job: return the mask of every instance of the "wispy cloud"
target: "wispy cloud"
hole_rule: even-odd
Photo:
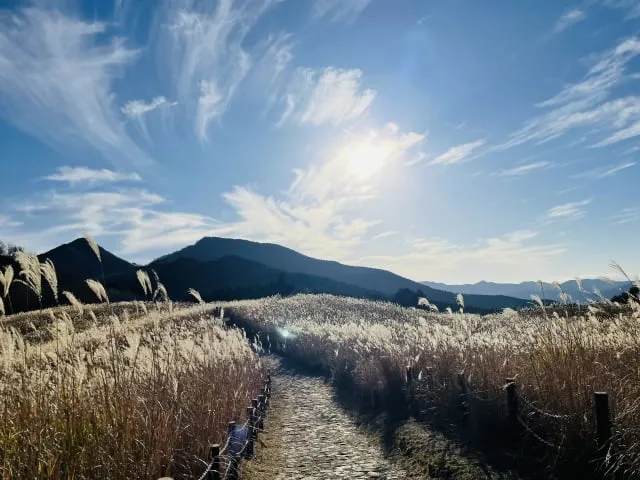
[[[534,171],[546,168],[550,166],[550,162],[544,161],[539,161],[518,166],[513,168],[500,171],[497,175],[501,177],[510,177],[523,176],[528,174]]]
[[[557,34],[563,31],[569,27],[585,20],[586,18],[586,13],[580,9],[575,8],[567,11],[558,19],[553,28],[552,31],[553,34]]]
[[[150,103],[147,103],[143,100],[133,100],[126,103],[121,109],[124,115],[137,126],[150,143],[151,139],[148,133],[145,117],[146,115],[155,110],[161,108],[163,109],[176,106],[179,102],[170,102],[163,96],[154,97]]]
[[[27,8],[0,15],[0,115],[20,129],[68,152],[69,147],[78,142],[91,146],[113,162],[146,163],[151,161],[125,132],[111,87],[114,80],[123,74],[124,69],[136,60],[138,52],[127,47],[121,39],[105,42],[97,40],[109,29],[104,23],[88,23],[54,10]]]
[[[110,182],[137,181],[141,181],[140,176],[136,173],[132,172],[128,173],[124,172],[118,172],[107,169],[93,169],[86,167],[75,167],[63,166],[58,168],[56,173],[43,177],[46,180],[60,182],[65,182],[74,185],[83,183],[91,185]]]
[[[353,22],[369,4],[371,0],[315,0],[314,7],[314,14],[318,17],[329,17],[334,22],[338,22],[342,21],[347,22]]]
[[[369,256],[355,259],[353,263],[382,267],[417,280],[436,279],[447,282],[451,277],[453,272],[466,271],[468,275],[477,275],[476,280],[490,278],[511,278],[528,275],[522,271],[530,269],[529,265],[543,266],[556,257],[564,253],[566,249],[563,245],[543,243],[536,244],[531,242],[538,236],[538,232],[527,230],[519,230],[495,237],[479,239],[470,245],[454,243],[438,238],[415,239],[410,242],[410,251],[404,254],[380,256]],[[457,277],[454,281],[460,278],[458,272]],[[519,274],[513,275],[514,270]],[[526,266],[522,259],[526,259]]]
[[[318,125],[328,123],[339,124],[359,117],[366,112],[377,94],[373,89],[361,89],[362,73],[359,69],[345,70],[328,67],[322,70],[316,70],[308,68],[301,68],[296,71],[283,98],[285,109],[281,115],[278,126],[290,121],[297,123]]]
[[[639,136],[640,134],[640,120],[632,125],[623,129],[619,130],[607,138],[595,144],[594,147],[601,147],[610,145],[622,141]]]
[[[587,214],[584,208],[583,208],[591,203],[592,199],[586,199],[581,201],[568,203],[555,206],[546,211],[546,215],[549,220],[574,220],[582,218]]]
[[[431,161],[430,164],[435,165],[433,164],[448,165],[458,163],[467,158],[472,152],[486,143],[484,139],[481,139],[476,141],[467,143],[452,147],[448,150]]]
[[[164,96],[159,96],[154,98],[151,102],[147,103],[142,100],[133,100],[126,103],[121,110],[129,119],[137,119],[163,105],[173,106],[177,104],[177,102],[168,102]]]
[[[627,162],[616,165],[611,165],[594,169],[579,173],[574,175],[574,179],[575,178],[601,179],[613,176],[622,171],[635,166],[638,163],[633,161],[631,162]]]
[[[29,248],[40,251],[50,248],[60,242],[87,231],[97,238],[116,237],[120,246],[119,253],[126,254],[144,254],[138,260],[150,260],[151,252],[158,252],[169,247],[191,243],[206,235],[225,235],[228,231],[217,220],[198,214],[168,211],[164,197],[144,189],[120,189],[110,190],[104,189],[100,191],[63,193],[55,191],[30,199],[30,216],[35,219],[56,218],[56,224],[36,231],[24,229],[13,229],[9,234],[10,238],[19,238],[21,243]],[[20,206],[13,207],[16,212],[20,211]]]
[[[621,225],[633,222],[640,221],[640,208],[623,208],[619,213],[615,214],[612,218],[614,225]]]
[[[523,127],[513,132],[505,142],[493,148],[495,150],[503,150],[530,142],[543,143],[560,137],[570,131],[590,127],[589,136],[601,135],[602,129],[625,129],[632,122],[640,120],[640,96],[630,96],[610,99],[613,89],[628,79],[627,64],[640,53],[640,39],[632,37],[623,41],[613,48],[597,56],[596,61],[581,81],[567,85],[552,97],[538,104],[538,108],[548,110],[526,122]]]
[[[251,68],[252,62],[251,54],[244,48],[244,41],[262,14],[278,0],[247,0],[235,3],[230,0],[197,3],[186,0],[172,2],[156,21],[159,38],[157,44],[161,58],[165,58],[178,101],[195,114],[194,128],[198,137],[205,142],[208,138],[208,128],[211,121],[220,117],[227,109],[237,89]]]
[[[386,231],[378,234],[372,237],[372,240],[375,240],[388,237],[391,236],[396,235],[400,232],[393,230],[389,231]]]

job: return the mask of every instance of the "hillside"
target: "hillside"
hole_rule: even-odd
[[[158,269],[164,263],[173,261],[180,258],[187,258],[204,262],[213,261],[228,256],[239,257],[259,263],[280,271],[309,275],[316,277],[324,277],[333,281],[392,296],[400,289],[421,290],[428,299],[439,306],[456,305],[455,295],[450,292],[435,289],[430,287],[381,269],[346,265],[333,261],[322,260],[307,256],[288,248],[274,244],[254,242],[245,240],[214,237],[205,237],[193,245],[155,260],[148,266]],[[470,295],[464,299],[468,306],[489,310],[507,307],[517,308],[527,305],[526,301],[505,296],[488,296]]]
[[[189,258],[179,258],[143,267],[151,276],[151,269],[155,270],[168,292],[171,298],[178,300],[188,299],[187,290],[192,287],[199,291],[205,300],[256,298],[278,294],[286,295],[294,293],[327,293],[366,298],[384,298],[383,294],[329,279],[310,275],[284,272],[250,260],[234,256],[226,256],[216,260],[204,262]],[[135,295],[140,295],[140,288],[134,275],[122,274],[110,277],[107,281],[108,287],[113,288],[118,287]]]

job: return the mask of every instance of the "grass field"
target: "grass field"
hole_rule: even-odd
[[[220,321],[211,320],[211,307],[178,305],[163,302],[86,306],[82,314],[68,307],[7,317],[0,332],[0,477],[7,478],[157,478],[168,474],[178,478],[197,476],[203,471],[209,443],[223,442],[228,420],[244,418],[245,409],[260,388],[263,368],[240,331],[224,329]]]
[[[424,310],[401,308],[391,304],[321,295],[300,295],[295,297],[247,302],[232,309],[233,320],[253,332],[262,332],[262,338],[274,348],[278,342],[286,353],[298,360],[330,370],[337,388],[361,406],[384,407],[396,412],[409,404],[411,413],[438,426],[458,425],[465,438],[476,439],[488,449],[533,453],[547,469],[587,473],[602,467],[606,462],[595,446],[594,391],[604,391],[610,394],[614,432],[613,448],[607,466],[635,471],[640,467],[640,310],[637,306],[594,305],[568,309],[561,307],[483,316],[455,313],[431,313]],[[515,437],[507,436],[505,379],[514,377],[519,391],[521,430]],[[464,415],[461,411],[461,380],[467,385],[467,426],[463,429]],[[405,375],[406,366],[411,366],[415,379],[408,399]]]

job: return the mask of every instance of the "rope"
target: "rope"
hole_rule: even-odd
[[[550,418],[557,419],[568,419],[575,417],[572,415],[553,414],[545,411],[535,406],[535,404],[527,400],[521,393],[517,392],[518,398],[527,406],[532,410],[540,415]]]
[[[562,447],[562,445],[558,446],[544,439],[534,432],[522,418],[518,415],[515,415],[518,421],[525,429],[531,436],[543,444],[551,448],[559,451]]]
[[[242,447],[233,459],[230,455],[224,455],[228,450],[233,437],[229,435],[224,446],[219,453],[218,459],[221,463],[220,470],[226,471],[224,479],[228,475],[233,465],[235,460],[243,456],[249,443],[249,439],[245,441]],[[253,428],[256,431],[261,432],[265,430],[259,429],[258,425],[262,419],[266,418],[266,408],[269,402],[269,398],[265,397],[265,402],[259,402],[254,409],[254,412],[256,423]],[[198,480],[206,480],[207,475],[212,471],[214,459],[212,459],[207,465],[205,470]],[[241,429],[249,429],[250,420],[248,418],[241,427]],[[229,460],[229,464],[227,465],[226,469],[222,468],[222,459]],[[251,431],[249,435],[253,436],[253,431]]]

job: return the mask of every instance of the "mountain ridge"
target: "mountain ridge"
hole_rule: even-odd
[[[449,306],[457,304],[455,294],[429,287],[391,272],[378,268],[347,265],[335,261],[319,259],[302,254],[294,250],[277,244],[256,242],[242,239],[232,239],[217,237],[204,237],[194,244],[167,255],[160,257],[149,264],[152,268],[165,262],[182,257],[203,261],[209,261],[229,255],[234,255],[261,263],[270,267],[292,273],[300,273],[329,278],[336,281],[393,296],[399,289],[421,290],[431,303]],[[517,308],[525,306],[528,302],[502,295],[488,296],[472,295],[464,300],[470,306],[485,309],[497,309],[506,307]]]
[[[483,280],[475,283],[459,284],[450,284],[427,281],[419,282],[426,286],[464,295],[470,294],[487,295],[504,295],[524,299],[530,299],[532,294],[554,301],[560,300],[560,292],[554,284],[547,282],[542,282],[542,289],[537,281],[527,281],[516,283],[509,283],[491,282]],[[558,284],[562,289],[572,300],[577,301],[592,299],[599,296],[595,291],[596,289],[602,297],[609,298],[631,288],[631,281],[614,281],[610,282],[599,279],[580,279],[582,289],[575,280],[569,280]]]

